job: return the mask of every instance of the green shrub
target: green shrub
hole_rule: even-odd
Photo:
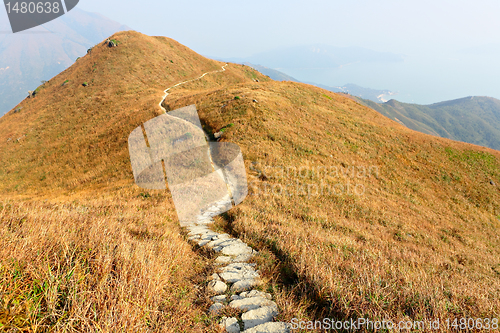
[[[229,128],[233,127],[234,125],[234,123],[231,123],[223,127],[220,131],[220,132],[224,133],[226,129],[227,130]]]

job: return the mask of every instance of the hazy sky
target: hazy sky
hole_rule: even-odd
[[[373,89],[387,89],[398,93],[394,98],[404,102],[427,104],[469,96],[490,96],[500,99],[500,0],[417,0],[354,0],[332,1],[306,0],[257,0],[249,1],[227,0],[220,1],[120,0],[80,0],[78,8],[87,11],[96,12],[145,34],[166,36],[174,39],[203,55],[220,59],[248,57],[259,53],[281,48],[314,44],[324,44],[340,47],[356,46],[384,52],[398,53],[404,57],[404,61],[397,63],[364,63],[352,62],[340,67],[331,69],[297,68],[279,68],[284,72],[301,81],[312,82],[334,87],[350,83]]]
[[[80,0],[79,8],[89,11],[95,11],[148,35],[162,35],[170,37],[204,55],[220,58],[243,57],[278,48],[320,43],[335,46],[358,46],[378,51],[398,53],[405,56],[404,64],[390,64],[356,65],[341,69],[325,71],[280,69],[302,81],[314,82],[332,86],[354,83],[368,88],[388,89],[399,93],[394,97],[400,101],[426,104],[473,95],[484,95],[500,98],[500,18],[500,0],[417,0],[354,0],[332,1],[306,0],[201,1],[129,0]],[[464,53],[465,48],[470,48],[474,52]]]
[[[332,1],[304,0],[203,1],[127,0],[80,0],[79,8],[97,12],[139,31],[151,35],[163,35],[173,38],[203,54],[228,57],[240,57],[278,47],[315,43],[331,44],[337,46],[362,46],[376,50],[403,53],[418,53],[431,48],[435,51],[457,49],[495,43],[500,43],[500,0],[420,0],[416,1],[396,0],[354,0]]]

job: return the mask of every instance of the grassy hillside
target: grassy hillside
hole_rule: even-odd
[[[496,317],[500,315],[500,152],[415,132],[346,97],[301,83],[272,81],[247,66],[230,64],[224,71],[173,89],[163,105],[168,110],[196,103],[204,128],[211,133],[225,128],[222,140],[237,143],[242,148],[250,184],[250,196],[240,205],[217,219],[216,227],[237,235],[260,251],[258,260],[268,286],[282,310],[279,320],[290,321],[292,317],[323,318],[421,319],[425,318]],[[120,44],[114,49],[101,45],[44,86],[37,98],[24,101],[22,111],[0,118],[0,242],[2,250],[0,275],[2,298],[0,320],[65,330],[86,325],[89,331],[99,328],[109,331],[114,324],[122,331],[216,331],[215,319],[202,315],[209,305],[194,286],[209,272],[210,264],[196,256],[183,240],[168,191],[144,191],[134,186],[126,140],[131,130],[160,113],[158,105],[164,88],[218,68],[223,64],[203,58],[170,39],[125,32],[113,36]]]
[[[326,316],[340,318],[366,317],[379,319],[456,318],[464,316],[498,316],[500,289],[500,239],[498,232],[500,223],[500,152],[414,132],[349,99],[305,84],[270,82],[199,92],[198,84],[173,92],[166,104],[170,109],[196,102],[207,127],[217,130],[233,122],[224,139],[241,145],[251,178],[251,197],[219,221],[219,227],[238,235],[261,250],[269,279],[291,293],[319,318]],[[290,320],[296,310],[292,308],[281,320]],[[234,101],[234,95],[244,97]]]
[[[210,266],[192,251],[181,232],[169,193],[164,191],[144,191],[134,185],[127,145],[128,136],[134,128],[163,112],[158,105],[164,89],[179,82],[200,76],[204,72],[220,69],[223,64],[200,56],[177,42],[163,37],[150,37],[129,30],[110,37],[118,42],[118,47],[110,48],[102,43],[68,69],[41,87],[36,97],[22,101],[20,112],[11,111],[0,119],[0,329],[17,327],[26,331],[114,331],[216,332],[220,330],[216,322],[206,316],[207,300],[198,287]],[[248,67],[235,65],[225,71],[225,84],[268,79]]]
[[[127,147],[128,134],[139,125],[163,112],[158,105],[164,89],[178,82],[197,77],[208,71],[219,70],[223,64],[203,57],[174,41],[163,37],[149,37],[132,32],[116,33],[112,38],[118,41],[118,47],[110,48],[102,43],[68,69],[40,87],[36,98],[23,100],[20,112],[13,110],[0,119],[0,192],[14,191],[18,193],[45,193],[51,190],[69,192],[87,187],[91,184],[99,187],[116,185],[129,178],[131,170]],[[252,81],[257,72],[245,66],[233,66],[226,76],[230,82]],[[262,75],[257,74],[262,81],[269,80]]]
[[[181,234],[175,211],[167,204],[169,197],[161,193],[150,193],[146,196],[138,191],[116,191],[110,194],[59,198],[48,200],[21,200],[2,197],[0,203],[0,331],[47,332],[66,332],[70,331],[87,332],[145,331],[184,332],[218,332],[217,324],[207,317],[204,310],[208,301],[200,294],[197,284],[203,283],[207,263],[194,253]]]
[[[391,100],[385,103],[377,103],[364,99],[357,99],[362,103],[376,110],[382,114],[405,125],[409,128],[422,132],[456,140],[475,144],[495,149],[500,151],[500,101],[496,99],[488,97],[466,97],[466,98],[426,105],[409,104]]]

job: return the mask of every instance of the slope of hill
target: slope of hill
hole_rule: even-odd
[[[242,238],[261,252],[257,259],[267,289],[273,293],[282,313],[277,320],[333,318],[339,319],[360,318],[400,320],[431,318],[496,317],[500,310],[500,152],[413,131],[350,99],[306,84],[272,81],[247,66],[231,64],[225,70],[170,90],[163,105],[167,111],[195,103],[206,132],[225,130],[222,140],[236,143],[242,148],[251,190],[244,203],[218,218],[215,227]],[[115,48],[99,45],[63,73],[46,83],[36,98],[23,101],[21,112],[10,112],[0,119],[0,194],[1,292],[19,304],[16,320],[67,331],[82,323],[90,329],[131,330],[216,331],[216,318],[200,316],[210,303],[203,297],[196,299],[199,276],[212,274],[207,263],[195,256],[182,239],[169,191],[142,191],[134,185],[127,148],[127,136],[137,126],[161,113],[158,104],[166,87],[220,67],[222,63],[206,59],[170,39],[145,36],[135,32],[122,32],[113,36],[120,44]]]
[[[215,131],[234,122],[225,139],[241,146],[252,177],[250,198],[219,221],[219,227],[244,238],[265,253],[268,277],[284,286],[312,309],[317,309],[315,318],[331,317],[344,319],[364,317],[396,320],[438,317],[443,319],[490,313],[490,317],[498,313],[500,292],[498,255],[500,240],[497,232],[500,225],[500,152],[414,132],[349,99],[305,84],[270,82],[198,93],[197,83],[172,93],[168,107],[172,109],[197,102],[202,120]],[[247,97],[233,102],[220,109],[236,95]]]
[[[362,103],[376,110],[382,114],[405,125],[409,128],[425,133],[431,134],[464,142],[471,143],[495,149],[500,151],[500,100],[489,97],[468,97],[455,100],[442,102],[429,105],[408,104],[392,100],[382,104],[375,103],[365,99],[357,99]]]
[[[6,190],[16,187],[23,192],[27,191],[32,183],[38,191],[46,187],[73,189],[98,177],[110,177],[108,181],[127,179],[129,169],[128,152],[120,147],[127,142],[128,135],[135,127],[162,111],[154,107],[161,98],[164,88],[174,83],[207,71],[220,69],[220,63],[202,57],[173,41],[161,38],[140,38],[132,33],[116,34],[119,45],[115,48],[108,48],[101,44],[76,62],[76,64],[42,86],[34,99],[26,99],[20,104],[21,110],[17,113],[12,111],[0,119],[0,140],[4,146],[1,153],[0,188]],[[33,162],[39,166],[34,169],[27,169],[23,167]],[[94,182],[102,185],[102,178]],[[61,153],[66,157],[63,161],[60,157]],[[262,81],[267,79],[259,74]],[[22,145],[22,154],[18,151]]]
[[[0,34],[0,117],[13,108],[27,95],[29,90],[35,90],[42,80],[48,80],[70,66],[79,57],[85,55],[88,48],[114,33],[121,30],[128,30],[127,27],[94,13],[89,13],[76,8],[66,15],[43,25],[22,33],[12,34]],[[6,11],[0,10],[0,31],[10,31]]]
[[[36,331],[118,331],[219,332],[218,323],[205,317],[207,299],[200,295],[197,285],[203,283],[208,264],[195,254],[181,233],[170,195],[164,191],[144,191],[134,186],[127,145],[128,134],[136,127],[163,112],[159,106],[165,88],[207,72],[220,69],[223,64],[202,57],[169,38],[149,37],[130,31],[111,36],[119,45],[111,48],[101,42],[72,66],[42,86],[36,97],[20,102],[20,112],[11,111],[0,119],[0,322],[0,326]],[[269,79],[249,67],[233,65],[220,80],[221,84],[230,85],[257,79],[262,82]]]

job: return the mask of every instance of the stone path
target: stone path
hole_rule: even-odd
[[[272,299],[271,295],[254,289],[260,282],[260,274],[255,268],[256,264],[248,262],[257,252],[240,240],[233,238],[227,234],[220,234],[209,229],[208,225],[213,222],[213,217],[228,210],[233,206],[229,195],[208,207],[194,222],[184,225],[189,231],[189,240],[202,247],[209,248],[219,254],[215,261],[219,269],[210,277],[206,292],[212,297],[213,304],[208,310],[210,314],[216,314],[226,307],[234,308],[242,312],[241,316],[229,318],[223,317],[220,324],[229,333],[239,332],[252,333],[290,333],[289,324],[282,322],[273,322],[275,316],[279,313],[277,305]],[[208,74],[226,71],[227,63],[220,70],[204,73],[199,77],[179,83],[164,90],[164,95],[159,104],[160,108],[166,112],[162,105],[168,95],[170,89],[202,78]]]
[[[254,289],[260,282],[260,275],[255,263],[247,263],[257,252],[239,239],[232,238],[229,234],[222,234],[212,231],[208,226],[213,220],[213,216],[218,215],[220,211],[226,211],[226,206],[231,205],[230,196],[214,204],[201,215],[197,217],[197,221],[186,226],[189,231],[189,240],[201,247],[208,248],[219,254],[215,261],[218,268],[216,273],[211,276],[206,291],[211,297],[213,303],[209,309],[209,314],[217,315],[225,306],[242,311],[241,317],[222,318],[220,325],[225,328],[227,332],[266,333],[281,333],[290,332],[288,323],[273,322],[274,317],[278,314],[278,308],[271,295]]]

